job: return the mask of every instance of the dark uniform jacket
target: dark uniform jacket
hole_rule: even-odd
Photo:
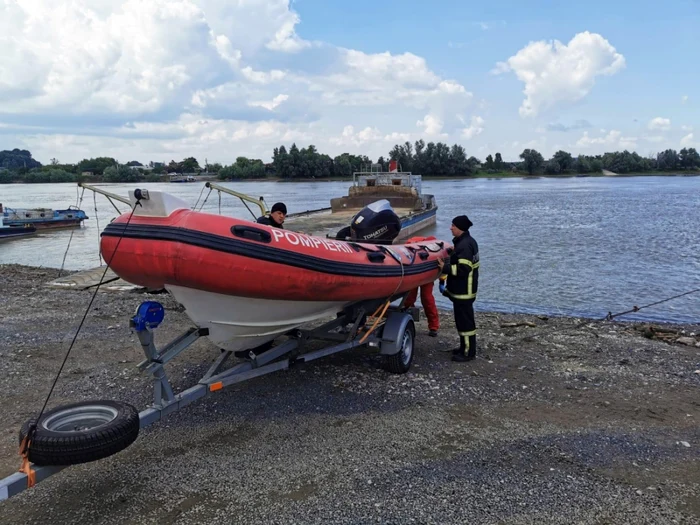
[[[478,288],[479,266],[479,251],[477,242],[467,231],[461,235],[453,239],[454,248],[448,264],[443,267],[442,274],[447,275],[446,289],[445,293],[451,300],[456,301],[472,300],[476,298]]]
[[[272,219],[271,217],[267,216],[262,216],[258,218],[256,222],[260,224],[266,225],[279,228],[284,229],[282,224],[279,224]]]

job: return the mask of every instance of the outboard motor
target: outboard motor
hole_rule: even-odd
[[[383,244],[391,244],[393,240],[397,237],[401,229],[401,223],[399,218],[392,208],[388,200],[384,199],[375,202],[367,206],[354,216],[350,226],[340,230],[336,236],[337,239],[344,239],[348,237],[355,241],[361,242]]]

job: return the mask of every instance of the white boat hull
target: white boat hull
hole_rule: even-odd
[[[226,295],[173,285],[166,285],[166,289],[172,294],[175,299],[185,307],[185,313],[199,328],[209,328],[209,339],[220,348],[232,351],[250,349],[270,341],[287,332],[304,324],[336,315],[347,303],[342,302],[292,301],[261,299]]]

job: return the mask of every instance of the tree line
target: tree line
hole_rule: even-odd
[[[603,169],[620,174],[635,173],[644,173],[685,170],[695,170],[700,169],[700,155],[695,148],[684,148],[679,151],[670,149],[660,152],[654,157],[642,157],[635,152],[628,151],[607,153],[594,156],[579,155],[575,158],[571,153],[559,150],[549,160],[545,160],[541,154],[533,149],[525,149],[519,156],[522,161],[519,168],[529,174],[542,173],[550,175],[573,173],[583,174],[601,172]],[[486,163],[488,170],[489,156]]]
[[[146,165],[134,160],[121,165],[112,157],[85,158],[76,164],[62,164],[54,157],[47,166],[32,158],[31,151],[17,149],[0,151],[0,183],[22,182],[31,183],[94,181],[112,182],[163,181],[170,174],[204,174],[224,180],[257,179],[269,177],[288,179],[310,179],[349,178],[356,171],[388,171],[390,160],[397,160],[401,169],[425,176],[468,177],[476,175],[523,174],[565,175],[599,173],[604,169],[621,174],[700,170],[700,156],[695,148],[669,149],[645,158],[632,151],[611,152],[600,155],[574,155],[561,149],[547,160],[536,149],[525,149],[515,161],[504,160],[501,153],[489,154],[483,161],[473,156],[469,156],[460,144],[450,146],[441,142],[425,142],[421,140],[396,144],[388,153],[388,157],[380,156],[375,163],[368,156],[344,153],[333,158],[318,151],[314,144],[300,149],[293,143],[288,150],[284,145],[274,148],[271,163],[240,156],[230,165],[206,162],[203,168],[194,156],[168,163],[152,162]]]

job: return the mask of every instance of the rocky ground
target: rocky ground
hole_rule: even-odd
[[[428,338],[424,321],[418,324],[417,353],[410,373],[399,376],[385,372],[380,358],[368,351],[338,355],[239,384],[207,397],[143,431],[132,447],[108,459],[68,469],[0,505],[0,523],[333,523],[628,524],[700,523],[700,326],[659,326],[478,312],[480,357],[472,363],[453,363],[442,349],[454,347],[458,339],[449,313],[443,313],[439,338]],[[18,470],[17,435],[20,425],[39,410],[92,294],[45,288],[56,270],[0,265],[0,477]],[[164,343],[190,324],[181,309],[168,295],[99,292],[49,405],[104,397],[128,402],[143,410],[150,401],[149,380],[134,368],[142,357],[137,337],[128,330],[128,320],[141,300],[161,300],[168,312],[156,340]],[[204,338],[168,367],[176,388],[191,387],[219,352]]]

